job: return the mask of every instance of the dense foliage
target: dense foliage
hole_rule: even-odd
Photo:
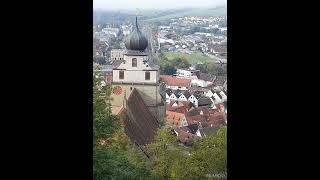
[[[179,144],[177,140],[168,129],[160,129],[158,132],[157,137],[154,143],[150,145],[150,150],[153,154],[153,158],[152,177],[155,179],[170,179],[174,180],[195,179],[216,179],[227,178],[227,128],[223,127],[218,131],[217,135],[204,138],[194,142],[194,144],[190,149]]]
[[[177,68],[187,68],[191,66],[191,65],[186,58],[182,57],[175,57],[174,59],[170,60],[169,60],[165,58],[164,59],[160,61],[160,70],[161,74],[172,75],[176,73]]]
[[[110,86],[101,86],[102,79],[94,75],[93,100],[93,176],[95,180],[114,179],[144,179],[150,176],[150,172],[149,168],[151,167],[147,158],[141,150],[133,146],[128,138],[124,133],[124,129],[117,117],[111,114],[110,105],[108,104],[108,100],[111,90]]]

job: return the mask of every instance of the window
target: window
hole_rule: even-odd
[[[134,58],[132,60],[132,67],[137,67],[137,60],[138,59]]]
[[[124,71],[119,71],[119,79],[124,79]]]
[[[145,80],[150,80],[150,72],[148,71],[146,72],[145,73]]]

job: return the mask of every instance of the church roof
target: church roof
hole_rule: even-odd
[[[136,22],[134,31],[128,36],[125,42],[125,47],[129,50],[143,51],[147,48],[148,44],[148,41],[146,37],[139,29],[137,21],[137,16],[136,18]]]
[[[126,103],[126,108],[123,109],[120,113],[120,118],[124,123],[125,127],[125,131],[128,136],[133,143],[138,143],[136,144],[143,145],[148,144],[152,142],[154,138],[154,136],[159,125],[155,117],[154,117],[146,106],[140,94],[137,89],[134,88],[128,99]]]

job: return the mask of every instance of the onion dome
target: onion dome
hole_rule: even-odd
[[[129,50],[134,50],[143,51],[147,48],[148,44],[148,41],[144,34],[139,30],[137,20],[137,16],[136,18],[136,22],[134,31],[128,36],[125,42],[125,47]]]

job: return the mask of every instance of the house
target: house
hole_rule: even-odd
[[[188,87],[190,87],[191,81],[190,79],[183,78],[179,78],[174,76],[166,75],[160,75],[160,81],[164,82],[166,84],[166,88],[168,88],[174,90],[187,90]]]
[[[214,91],[209,89],[208,90],[208,91],[203,94],[207,97],[212,97],[214,95]]]
[[[226,93],[227,91],[227,80],[226,80],[223,85],[223,89]]]
[[[197,134],[196,133],[199,128],[197,124],[192,124],[184,127],[188,129],[187,133],[188,132],[189,132],[193,134]]]
[[[215,135],[218,131],[220,128],[221,127],[206,127],[204,128],[200,128],[196,131],[196,135],[199,137],[206,137],[211,135]]]
[[[204,80],[198,79],[192,79],[191,82],[191,86],[194,87],[208,87],[210,84],[211,86],[210,82]]]
[[[218,109],[213,109],[206,107],[198,107],[196,108],[190,109],[186,114],[186,116],[194,116],[199,115],[206,116],[206,117],[210,116],[219,111]]]
[[[172,93],[172,90],[168,89],[166,89],[165,92],[166,99],[166,103],[170,103],[170,97]]]
[[[217,112],[212,115],[208,117],[207,122],[203,123],[202,122],[202,127],[218,127],[218,126],[220,127],[227,124],[226,123],[227,118],[226,113],[222,112]]]
[[[196,107],[191,102],[187,101],[172,101],[166,105],[166,108],[167,110],[181,113],[185,113],[191,110],[192,109]]]
[[[178,138],[180,142],[187,146],[191,146],[193,141],[201,138],[196,135],[191,133],[188,128],[184,127],[173,127],[174,131]]]
[[[124,49],[112,49],[110,53],[110,61],[121,60],[125,59],[124,58]]]
[[[177,100],[178,99],[176,95],[174,95],[176,94],[172,92],[170,96],[169,95],[169,100]]]
[[[196,107],[198,107],[198,100],[200,97],[200,95],[196,94],[191,94],[188,99],[188,101],[193,103],[195,106]]]
[[[224,102],[227,101],[227,93],[224,91],[220,91],[219,93],[222,98],[223,103]]]
[[[208,97],[202,97],[198,99],[198,107],[205,107],[212,108],[213,107],[213,103],[211,99]]]
[[[221,95],[219,95],[221,94],[216,92],[211,96],[213,97],[211,97],[214,102],[214,104],[222,103],[223,101],[223,99]]]
[[[208,94],[209,89],[208,88],[198,87],[189,87],[188,90],[191,94],[195,94],[196,93],[202,95],[200,96],[206,95],[207,92]]]
[[[198,74],[199,70],[193,70],[189,68],[180,68],[179,70],[178,68],[176,72],[177,76],[185,77],[189,77],[197,75],[197,72]]]
[[[185,91],[179,96],[178,100],[181,101],[188,101],[188,98],[192,95],[188,92],[190,91]]]
[[[188,124],[186,120],[185,114],[181,113],[170,111],[167,110],[166,113],[166,120],[167,124],[173,127],[176,126],[178,127],[187,126]]]
[[[202,115],[197,115],[195,116],[186,116],[186,118],[188,125],[197,124],[199,128],[202,128],[202,124],[204,124],[204,128],[205,127],[209,126],[207,124],[207,117]]]

